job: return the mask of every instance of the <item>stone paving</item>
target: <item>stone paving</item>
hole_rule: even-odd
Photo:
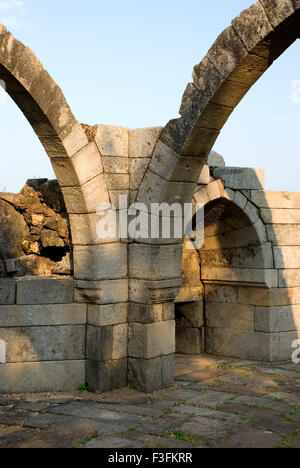
[[[100,395],[82,391],[76,393],[25,395],[0,395],[0,448],[193,448],[300,448],[300,366],[289,363],[270,364],[209,356],[187,356],[177,355],[175,368],[176,382],[173,388],[146,395],[128,388]]]

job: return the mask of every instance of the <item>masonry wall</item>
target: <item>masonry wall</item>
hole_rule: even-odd
[[[43,392],[73,390],[86,381],[86,325],[87,305],[81,304],[74,304],[74,285],[72,279],[26,277],[18,279],[0,279],[0,338],[5,344],[5,353],[2,353],[2,361],[0,365],[0,393],[8,393]]]
[[[199,252],[201,276],[205,292],[203,302],[205,328],[199,328],[200,323],[189,334],[186,323],[182,332],[187,336],[183,351],[189,355],[195,333],[205,333],[205,341],[204,348],[206,352],[219,355],[269,361],[289,360],[293,351],[292,344],[300,336],[299,305],[299,252],[300,228],[298,216],[299,206],[299,194],[283,192],[267,192],[263,190],[263,179],[261,171],[245,169],[228,168],[215,170],[214,174],[223,179],[213,180],[205,187],[200,187],[195,194],[195,201],[202,201],[208,207],[215,206],[206,215],[205,241],[203,249]],[[226,203],[234,207],[236,213],[228,211],[226,217],[222,219],[222,206]],[[191,312],[195,308],[193,287],[190,291],[190,304],[183,307]],[[184,277],[188,276],[190,270],[193,278],[195,269],[194,262],[185,265]],[[186,300],[188,297],[188,290],[184,288]],[[212,222],[208,217],[213,213]]]

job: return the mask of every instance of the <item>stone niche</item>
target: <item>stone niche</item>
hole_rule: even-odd
[[[35,179],[28,181],[19,194],[5,193],[0,193],[0,277],[21,277],[29,275],[72,275],[73,269],[71,240],[68,217],[59,184],[56,180]]]

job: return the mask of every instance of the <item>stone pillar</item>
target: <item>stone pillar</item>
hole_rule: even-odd
[[[128,373],[129,385],[145,393],[150,393],[158,389],[172,387],[174,380],[175,327],[174,312],[174,301],[182,280],[175,280],[165,281],[153,281],[140,284],[139,289],[143,288],[148,297],[145,303],[131,302],[129,306],[129,313],[128,320],[129,324],[128,343]],[[131,294],[137,294],[137,288],[135,291],[131,290]]]
[[[109,391],[127,386],[127,345],[128,327],[127,323],[128,309],[128,279],[122,279],[120,280],[96,281],[76,281],[75,286],[75,298],[76,302],[88,302],[86,341],[86,356],[87,360],[86,377],[88,388],[92,391],[102,392]]]

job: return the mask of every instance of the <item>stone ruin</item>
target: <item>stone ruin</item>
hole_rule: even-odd
[[[300,37],[300,0],[261,0],[242,12],[218,38],[203,60],[194,68],[193,82],[188,84],[180,107],[180,118],[171,121],[163,128],[135,129],[100,125],[92,126],[78,124],[61,91],[31,51],[0,25],[0,79],[5,81],[7,92],[27,118],[50,159],[58,181],[28,181],[21,194],[0,194],[1,221],[0,338],[0,393],[73,390],[85,381],[90,390],[103,392],[129,385],[144,392],[172,386],[174,381],[174,352],[189,354],[208,353],[270,362],[289,360],[300,334],[300,193],[264,191],[264,170],[245,168],[227,168],[222,158],[210,152],[224,125],[245,94],[280,55]],[[142,203],[148,207],[154,203],[199,203],[205,206],[205,243],[200,249],[187,250],[187,239],[100,239],[97,235],[97,207],[102,203],[118,205],[119,195],[127,195],[130,202]]]
[[[0,277],[22,277],[28,275],[73,275],[73,269],[71,251],[71,240],[68,217],[59,184],[56,180],[50,181],[43,179],[41,180],[29,180],[18,195],[7,193],[0,193],[0,221],[1,225],[0,240]]]

